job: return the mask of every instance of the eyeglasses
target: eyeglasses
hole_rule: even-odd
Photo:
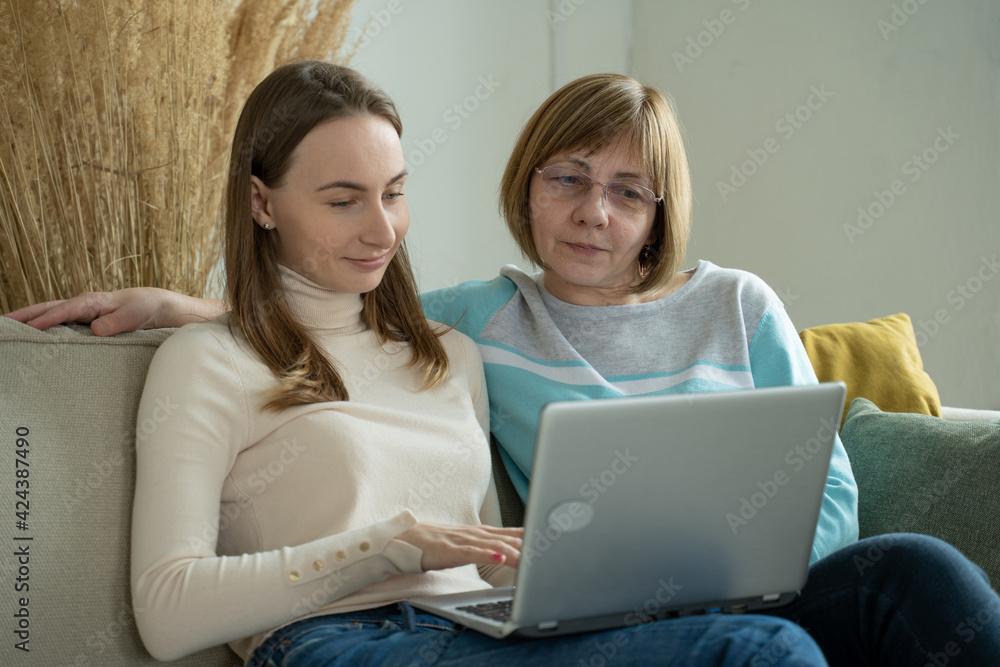
[[[536,167],[535,171],[540,174],[546,191],[554,197],[565,200],[577,199],[587,194],[594,184],[603,186],[605,200],[617,209],[627,214],[641,214],[646,212],[650,207],[662,201],[662,197],[657,197],[653,191],[641,185],[625,182],[602,183],[595,181],[588,175],[575,169],[559,166],[550,166],[540,169]]]

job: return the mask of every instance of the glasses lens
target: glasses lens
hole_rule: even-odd
[[[654,201],[654,194],[644,187],[629,183],[614,182],[608,184],[607,189],[610,203],[624,211],[632,213],[641,213],[647,210]]]
[[[576,199],[586,194],[594,181],[586,174],[568,167],[550,166],[540,170],[545,190],[559,199]],[[606,185],[607,199],[609,204],[626,213],[633,214],[642,214],[656,201],[655,194],[646,187],[626,182],[613,182]]]
[[[592,181],[584,174],[573,169],[561,167],[546,167],[541,174],[545,186],[548,192],[554,196],[566,199],[572,199],[584,195]]]

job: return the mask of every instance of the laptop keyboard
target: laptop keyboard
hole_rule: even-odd
[[[500,622],[506,622],[510,616],[512,599],[500,601],[457,607],[458,611],[469,613]]]

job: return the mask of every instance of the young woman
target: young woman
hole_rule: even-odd
[[[478,349],[467,336],[424,320],[402,241],[409,226],[400,122],[392,101],[353,71],[330,63],[304,62],[281,67],[265,79],[248,98],[235,131],[224,224],[227,293],[232,309],[219,320],[184,327],[162,345],[151,364],[139,412],[140,420],[165,396],[180,408],[138,444],[132,543],[132,589],[139,633],[152,656],[167,661],[225,641],[250,665],[447,664],[567,664],[588,659],[610,640],[624,660],[745,665],[780,648],[782,665],[825,664],[814,642],[791,622],[762,616],[690,618],[603,633],[537,641],[495,640],[410,608],[406,598],[510,584],[521,546],[521,528],[501,528],[488,446],[488,402]],[[424,494],[428,480],[447,479]]]
[[[495,435],[507,468],[522,497],[526,494],[539,409],[546,401],[658,393],[708,391],[817,382],[808,359],[778,297],[757,276],[700,261],[692,270],[681,271],[690,224],[691,196],[688,170],[679,127],[664,96],[626,76],[594,75],[575,80],[552,95],[526,124],[514,148],[501,184],[501,207],[509,228],[526,256],[543,270],[533,275],[508,266],[493,281],[468,283],[424,295],[424,306],[431,319],[453,325],[476,341],[485,363]],[[798,601],[773,612],[801,623],[819,643],[831,664],[921,664],[954,639],[955,628],[970,615],[1000,606],[983,573],[947,544],[924,536],[900,535],[857,542],[857,490],[845,452],[837,441],[813,549],[809,580]],[[40,327],[71,319],[93,320],[98,334],[146,326],[175,325],[224,312],[226,304],[194,300],[154,289],[81,296],[67,302],[24,310],[17,317]],[[950,664],[987,664],[1000,661],[1000,615],[996,614]],[[878,546],[878,558],[866,557]]]

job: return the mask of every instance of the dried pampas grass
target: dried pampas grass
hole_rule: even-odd
[[[344,41],[353,0],[155,0],[0,0],[0,107],[0,312],[85,291],[154,286],[205,296],[219,257],[218,222],[229,144],[240,107],[254,85],[281,62],[299,58],[338,59]]]

